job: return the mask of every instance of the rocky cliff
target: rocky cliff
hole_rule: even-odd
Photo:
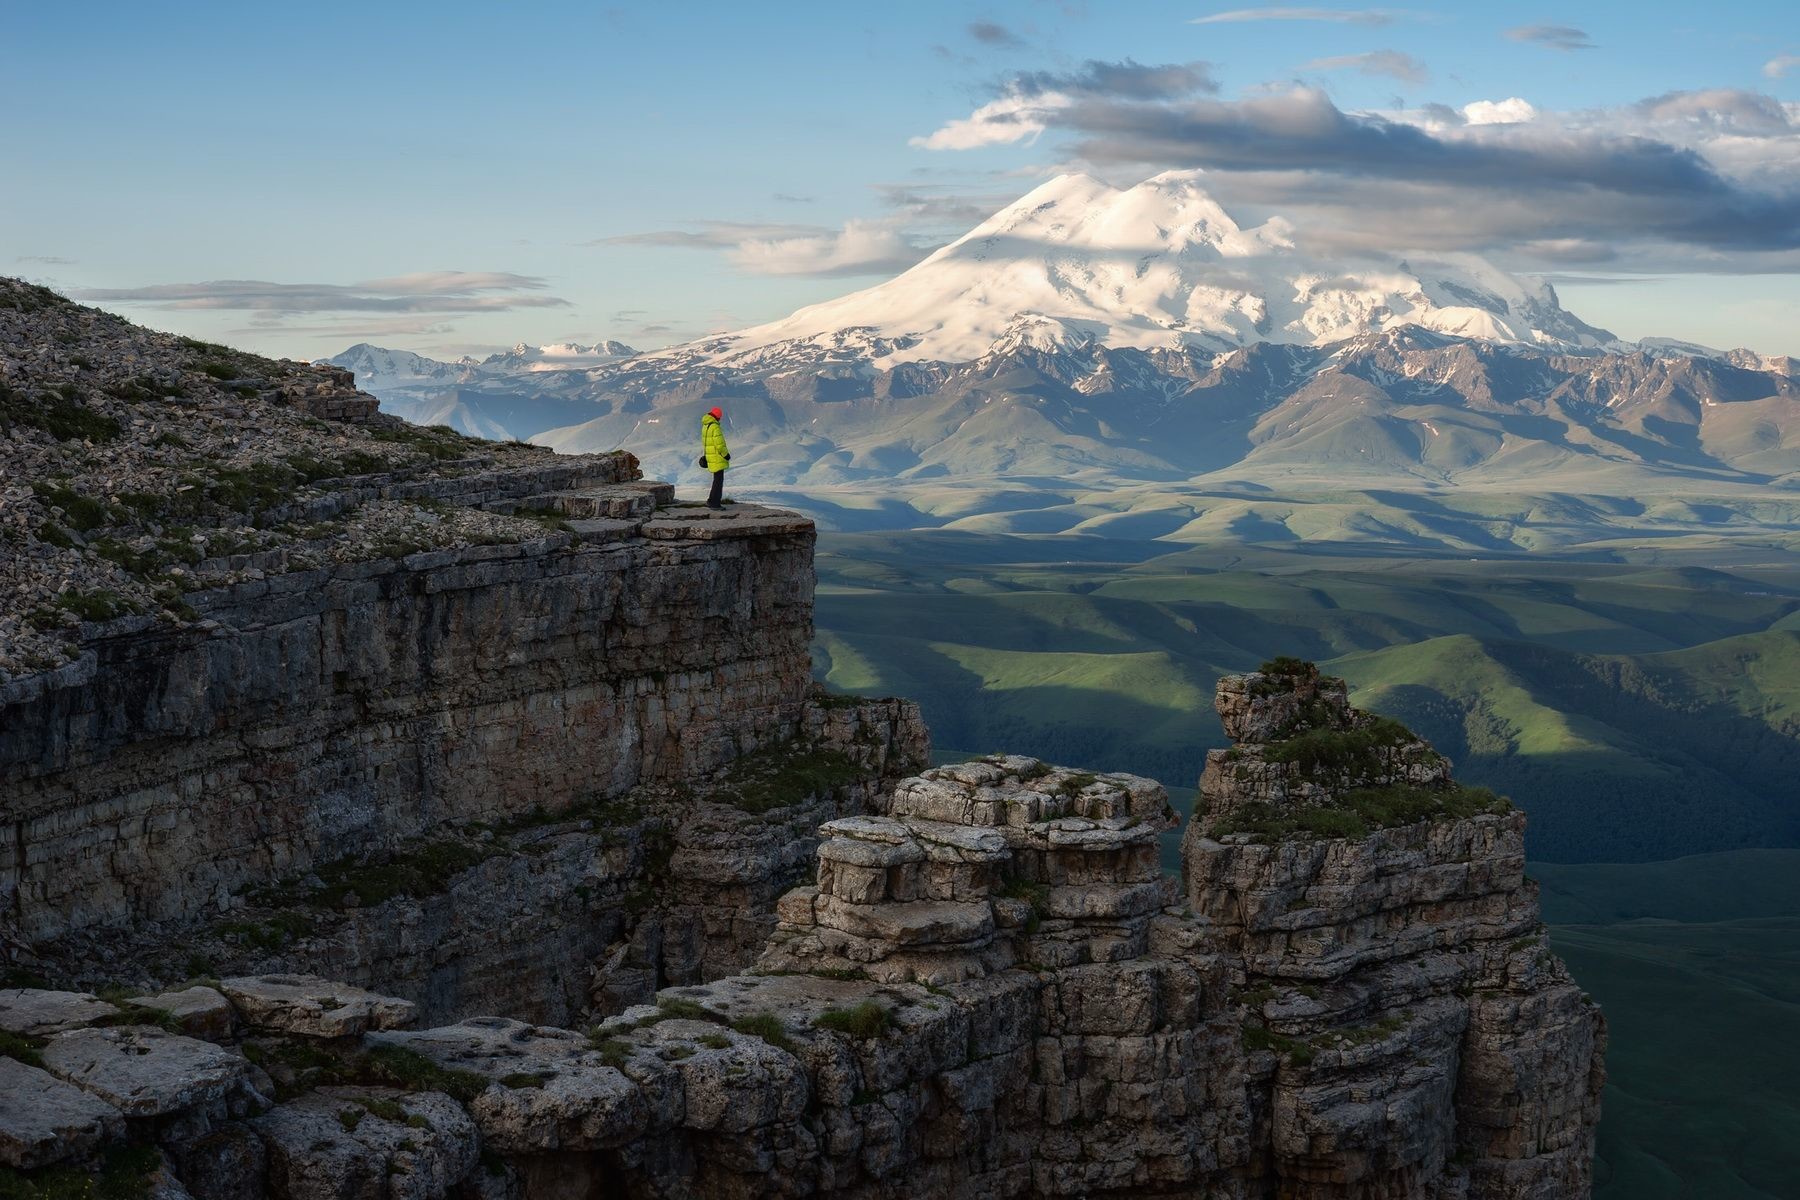
[[[0,799],[0,884],[6,932],[38,968],[72,982],[148,985],[216,971],[313,969],[403,992],[436,1019],[495,1009],[555,1021],[745,965],[773,926],[774,898],[808,873],[815,828],[925,761],[924,734],[911,704],[814,698],[809,690],[813,525],[795,514],[738,504],[720,513],[675,501],[670,485],[642,479],[629,454],[559,457],[534,447],[485,443],[384,418],[344,371],[268,360],[137,328],[37,289],[0,280],[0,416],[7,511],[0,529]],[[720,798],[725,764],[744,787]]]
[[[1296,663],[1221,682],[1218,707],[1239,744],[1211,756],[1180,882],[1157,874],[1155,839],[1174,819],[1160,785],[1127,775],[1092,775],[1005,756],[934,769],[871,794],[870,811],[825,822],[814,881],[782,895],[768,944],[750,971],[668,989],[581,1032],[493,1015],[417,1030],[413,1005],[309,975],[257,975],[132,1000],[26,990],[0,995],[0,1021],[36,1060],[14,1066],[36,1115],[0,1116],[0,1153],[21,1164],[89,1154],[123,1134],[157,1146],[138,1166],[205,1196],[1078,1196],[1548,1198],[1587,1195],[1600,1088],[1603,1019],[1545,948],[1520,850],[1523,819],[1492,796],[1455,785],[1438,756],[1400,727],[1347,708],[1341,684]],[[146,1080],[138,1120],[120,1104],[130,1080]]]
[[[813,529],[791,512],[684,507],[622,454],[565,459],[387,424],[340,374],[191,346],[10,285],[0,296],[8,504],[0,554],[11,588],[0,616],[0,758],[8,988],[0,991],[0,1187],[16,1194],[193,1197],[1169,1196],[1517,1200],[1586,1194],[1597,1114],[1604,1022],[1543,943],[1517,812],[1451,779],[1448,763],[1399,724],[1349,708],[1342,683],[1289,659],[1220,682],[1217,707],[1235,746],[1210,754],[1178,881],[1158,872],[1157,839],[1177,821],[1159,784],[1001,756],[927,770],[926,736],[910,703],[823,695],[808,684]]]

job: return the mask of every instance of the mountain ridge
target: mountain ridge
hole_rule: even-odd
[[[1324,262],[1307,254],[1299,231],[1279,217],[1245,229],[1205,193],[1198,172],[1169,172],[1122,190],[1081,175],[1054,178],[893,279],[766,324],[646,353],[614,354],[612,346],[516,350],[462,365],[375,355],[364,345],[335,358],[398,415],[484,435],[526,438],[565,452],[628,449],[669,478],[691,467],[691,425],[705,408],[721,405],[735,447],[734,484],[798,489],[1029,477],[1191,485],[1202,479],[1286,480],[1307,471],[1411,487],[1482,485],[1513,488],[1557,474],[1556,491],[1650,491],[1791,485],[1800,475],[1800,383],[1791,360],[1662,340],[1627,344],[1563,309],[1552,287],[1515,278],[1475,256],[1398,257],[1391,263]]]

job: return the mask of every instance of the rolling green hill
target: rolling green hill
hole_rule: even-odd
[[[1752,850],[1641,864],[1534,864],[1553,946],[1605,1011],[1609,1024],[1608,1073],[1596,1171],[1596,1200],[1771,1200],[1792,1195],[1800,1172],[1800,850]]]
[[[1512,794],[1532,815],[1532,853],[1546,860],[1643,860],[1741,846],[1800,844],[1800,595],[1800,569],[1790,564],[1704,566],[1661,551],[1653,564],[1536,556],[1399,555],[1369,545],[1188,547],[1154,540],[929,532],[821,535],[816,654],[818,676],[842,690],[900,693],[919,699],[938,742],[980,752],[1004,748],[1095,768],[1131,770],[1191,786],[1207,748],[1224,742],[1209,702],[1216,677],[1284,652],[1321,661],[1353,683],[1356,703],[1407,720],[1454,758],[1462,777]]]

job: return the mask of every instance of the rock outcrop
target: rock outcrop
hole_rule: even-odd
[[[667,989],[582,1033],[487,1015],[433,1028],[371,1028],[354,1037],[317,1019],[328,997],[342,1000],[351,1026],[380,1011],[404,1027],[408,1011],[315,979],[226,981],[275,1105],[254,1113],[220,1112],[172,1124],[159,1145],[175,1164],[198,1156],[184,1140],[247,1125],[259,1138],[272,1195],[347,1195],[380,1176],[418,1196],[1138,1196],[1544,1200],[1588,1194],[1605,1026],[1545,947],[1521,853],[1522,818],[1494,796],[1454,784],[1442,759],[1403,729],[1348,708],[1340,685],[1299,664],[1221,682],[1219,709],[1242,742],[1211,755],[1179,882],[1156,873],[1155,839],[1174,819],[1161,786],[1133,776],[1091,775],[1004,755],[926,771],[874,796],[870,810],[823,823],[815,880],[779,898],[774,932],[752,971]],[[68,1112],[91,1144],[119,1128],[106,1112]],[[111,1029],[63,1031],[51,1043],[143,1036]],[[14,1004],[19,1012],[76,1012],[75,997]],[[65,1051],[45,1052],[53,1073],[80,1088]],[[0,1147],[36,1145],[27,1123]],[[119,1109],[116,1092],[82,1093]]]

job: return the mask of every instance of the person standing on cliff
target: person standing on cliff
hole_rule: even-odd
[[[717,510],[723,507],[722,497],[724,473],[730,464],[730,455],[720,422],[723,414],[720,407],[715,406],[703,416],[701,421],[703,451],[698,464],[712,472],[712,484],[707,506],[711,509]]]

